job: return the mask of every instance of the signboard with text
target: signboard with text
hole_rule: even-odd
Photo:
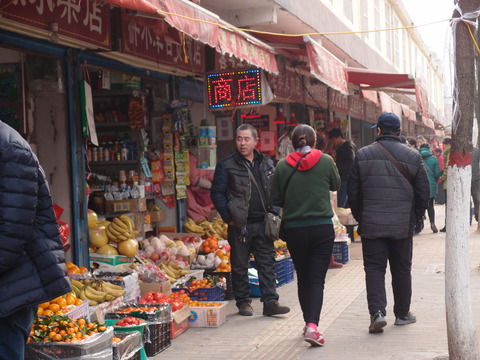
[[[106,3],[89,0],[82,1],[78,0],[13,0],[1,6],[0,14],[2,19],[12,22],[19,23],[32,29],[38,29],[44,32],[45,36],[52,36],[56,32],[59,36],[81,41],[94,47],[94,48],[111,49],[110,30],[110,5]]]
[[[229,108],[234,107],[258,105],[262,103],[261,75],[261,71],[256,68],[251,70],[241,70],[207,74],[207,91],[208,103],[210,108]]]

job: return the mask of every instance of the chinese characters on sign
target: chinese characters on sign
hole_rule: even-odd
[[[252,70],[232,71],[220,73],[215,73],[207,75],[207,90],[209,105],[210,108],[214,108],[235,107],[256,104],[261,104],[262,100],[261,89],[261,74],[259,69]]]
[[[50,33],[50,29],[55,23],[58,28],[58,34],[62,36],[74,39],[105,49],[111,49],[110,34],[110,9],[109,5],[91,0],[84,1],[74,0],[13,0],[1,10],[1,18],[17,22],[32,28],[44,30],[46,34]]]

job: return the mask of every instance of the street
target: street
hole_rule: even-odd
[[[386,278],[388,303],[385,332],[381,334],[368,334],[369,322],[360,242],[353,242],[350,247],[351,260],[343,268],[329,270],[326,281],[324,303],[319,328],[325,336],[326,345],[322,347],[312,347],[303,341],[302,330],[304,324],[297,298],[295,281],[278,288],[281,303],[290,306],[292,312],[282,317],[262,317],[262,305],[257,298],[252,303],[255,313],[253,317],[238,316],[234,300],[229,301],[226,323],[217,328],[191,328],[174,340],[169,348],[151,359],[180,359],[184,360],[205,359],[301,359],[354,360],[379,359],[409,360],[416,359],[446,359],[448,355],[444,297],[444,268],[445,232],[433,234],[427,225],[421,234],[414,237],[413,282],[413,294],[411,310],[416,314],[418,320],[416,324],[405,326],[394,326],[393,303],[388,269]],[[470,258],[472,307],[477,333],[480,329],[480,302],[476,300],[480,295],[480,233],[476,233],[477,224],[475,220],[470,228]],[[436,205],[436,224],[439,229],[444,226],[444,206]]]

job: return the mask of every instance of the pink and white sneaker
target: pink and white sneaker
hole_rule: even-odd
[[[325,340],[322,334],[318,331],[317,327],[313,324],[308,324],[304,329],[304,340],[309,343],[313,346],[322,346],[325,344]]]

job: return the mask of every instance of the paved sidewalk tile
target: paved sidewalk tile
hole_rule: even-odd
[[[427,228],[419,235],[414,237],[413,284],[412,312],[416,314],[418,322],[407,326],[394,326],[393,302],[388,269],[386,278],[388,301],[385,332],[380,334],[368,334],[369,317],[366,298],[360,241],[351,244],[351,261],[342,268],[329,270],[326,281],[324,303],[319,328],[325,336],[326,345],[322,347],[312,347],[303,341],[302,330],[304,324],[297,298],[296,282],[292,282],[278,288],[281,303],[290,306],[291,312],[285,316],[271,317],[262,316],[262,305],[257,298],[252,303],[255,313],[252,317],[238,316],[234,301],[229,301],[227,322],[218,328],[191,328],[172,342],[169,348],[151,359],[180,359],[184,360],[217,359],[261,359],[284,360],[296,359],[357,360],[371,359],[388,360],[434,360],[447,359],[448,351],[445,312],[445,269],[444,265],[445,243],[445,233],[434,234]],[[477,331],[480,332],[480,301],[476,301],[480,296],[480,233],[476,232],[477,223],[470,227],[470,262],[472,310]],[[443,223],[443,207],[437,206],[437,227]]]

